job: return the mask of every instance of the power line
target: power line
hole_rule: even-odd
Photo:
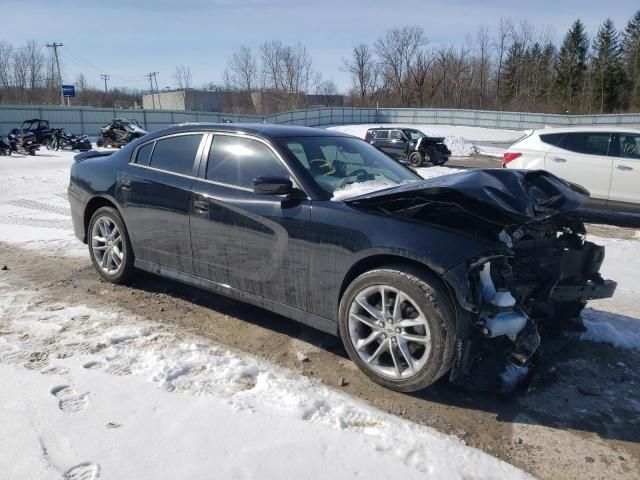
[[[57,67],[59,83],[61,106],[64,106],[64,97],[62,89],[62,80],[59,61],[58,53],[57,49],[63,46],[63,44],[54,42],[50,44],[48,43],[45,45],[50,48],[53,48],[54,52],[55,59]]]

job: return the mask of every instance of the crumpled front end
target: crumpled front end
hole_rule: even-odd
[[[477,170],[437,178],[414,185],[410,185],[371,194],[350,200],[352,205],[439,226],[481,239],[494,247],[479,254],[475,253],[445,273],[444,277],[458,301],[457,340],[451,378],[454,383],[485,389],[507,389],[501,382],[500,373],[510,368],[523,369],[531,364],[544,341],[567,331],[579,330],[582,326],[578,316],[588,300],[612,297],[617,283],[602,278],[599,272],[604,258],[604,248],[586,240],[584,223],[576,211],[588,198],[588,191],[543,171],[493,170]]]
[[[566,214],[525,225],[506,227],[498,233],[498,248],[484,256],[471,259],[448,272],[444,277],[453,285],[467,321],[459,327],[454,367],[451,372],[451,380],[455,383],[487,389],[505,389],[498,374],[506,370],[509,365],[518,368],[527,367],[545,340],[554,338],[563,333],[582,329],[579,314],[589,300],[612,297],[617,283],[602,278],[599,272],[604,258],[604,248],[586,240],[584,225],[578,216]]]

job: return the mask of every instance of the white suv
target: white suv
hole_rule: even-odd
[[[586,127],[552,128],[529,131],[526,136],[518,140],[508,148],[503,157],[503,167],[518,169],[544,169],[570,182],[578,184],[590,191],[592,197],[588,205],[613,210],[640,212],[640,130],[616,127]]]

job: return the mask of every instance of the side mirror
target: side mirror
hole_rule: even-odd
[[[253,191],[258,194],[269,195],[286,195],[294,191],[292,182],[289,178],[277,176],[261,176],[253,179]]]

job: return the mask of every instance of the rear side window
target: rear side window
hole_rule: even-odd
[[[539,137],[542,142],[551,145],[556,146],[562,140],[565,135],[565,133],[555,133],[553,134],[540,134]]]
[[[640,135],[628,134],[619,134],[619,156],[623,158],[640,159]]]
[[[253,179],[260,176],[280,176],[289,177],[288,173],[274,153],[264,144],[252,139],[231,136],[219,135],[214,137],[207,165],[206,179],[240,187],[253,188]]]
[[[375,138],[378,139],[388,139],[389,137],[389,131],[387,130],[380,130],[376,132],[375,133]]]
[[[199,146],[203,136],[202,134],[196,134],[194,135],[188,135],[174,136],[158,140],[155,144],[149,165],[154,168],[185,175],[192,175],[194,163]]]
[[[138,149],[135,162],[138,164],[148,166],[150,162],[151,154],[155,142],[150,143],[143,146]]]
[[[403,133],[399,130],[392,130],[390,133],[390,138],[396,140],[402,139],[404,137]]]
[[[573,133],[567,133],[560,143],[556,146],[577,153],[606,156],[608,154],[610,134],[607,132],[577,132]]]

